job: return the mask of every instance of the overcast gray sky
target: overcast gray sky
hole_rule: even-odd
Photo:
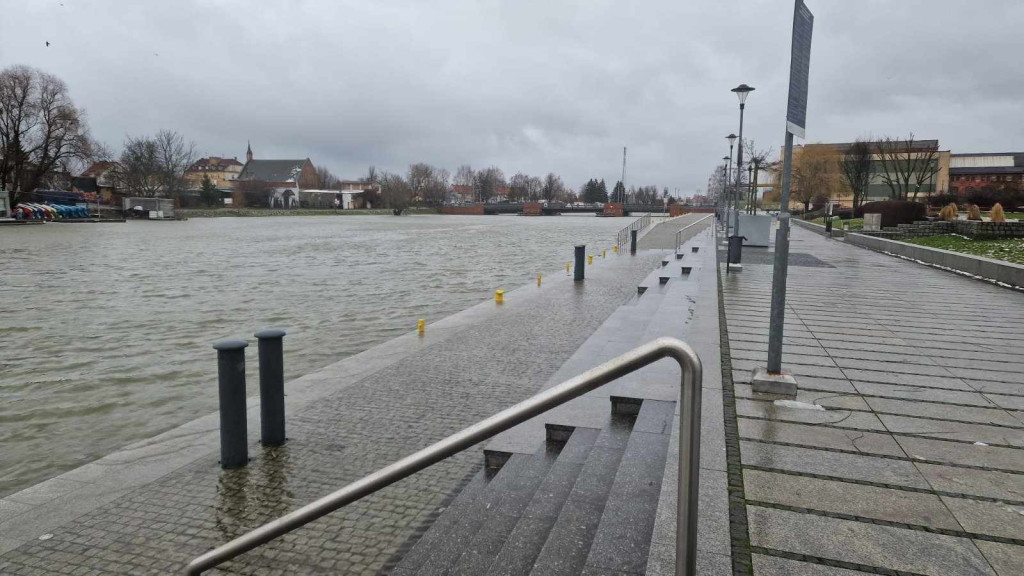
[[[76,103],[87,109],[92,133],[118,151],[124,137],[173,128],[196,142],[201,154],[242,157],[249,139],[258,158],[310,158],[344,178],[361,177],[370,163],[387,170],[403,170],[409,163],[423,161],[445,167],[498,165],[509,176],[519,170],[538,176],[554,170],[576,189],[589,177],[618,180],[623,146],[629,146],[627,185],[655,184],[688,195],[705,186],[709,172],[728,149],[724,136],[738,128],[738,104],[729,89],[744,82],[757,88],[748,101],[745,133],[763,147],[778,148],[783,138],[793,0],[674,0],[639,2],[589,0],[427,1],[144,1],[0,0],[0,67],[22,63],[56,74],[67,82]],[[1017,0],[806,0],[815,17],[806,141],[848,141],[860,135],[901,135],[911,131],[956,152],[1024,151],[1024,2]]]

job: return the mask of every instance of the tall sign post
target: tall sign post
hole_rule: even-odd
[[[806,111],[813,19],[813,15],[801,0],[795,0],[792,40],[790,77],[779,217],[775,243],[775,254],[773,274],[767,367],[755,369],[752,380],[753,391],[795,395],[798,386],[792,375],[782,370],[782,360],[789,247],[790,221],[789,207],[791,183],[793,136],[805,137]]]

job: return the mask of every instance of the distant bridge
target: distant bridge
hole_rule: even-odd
[[[587,206],[583,207],[567,205],[551,204],[543,206],[541,210],[543,214],[548,215],[564,213],[603,213],[603,207]],[[484,214],[524,214],[524,203],[493,203],[483,205]],[[638,204],[625,204],[625,213],[667,213],[665,204],[659,203],[650,205]]]

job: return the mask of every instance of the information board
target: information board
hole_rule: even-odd
[[[793,134],[801,138],[805,137],[807,99],[811,44],[813,25],[813,15],[802,0],[796,0],[793,23],[789,91],[787,114],[787,129]]]

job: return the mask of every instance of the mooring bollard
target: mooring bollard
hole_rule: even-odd
[[[418,333],[422,335],[423,334],[425,333],[425,320],[421,318],[417,322],[417,329]]]
[[[630,254],[635,254],[637,249],[637,235],[638,231],[634,229],[630,231]]]
[[[258,340],[261,418],[261,440],[264,445],[277,446],[285,443],[285,403],[283,369],[283,338],[287,332],[279,329],[268,329],[256,333],[255,336]]]
[[[504,297],[505,291],[501,289],[495,290],[494,299],[495,303],[500,304],[504,303]]]
[[[585,264],[584,260],[585,256],[585,245],[576,245],[574,254],[575,258],[574,281],[584,281],[584,276]]]
[[[605,249],[603,249],[602,252],[602,257],[603,259],[606,258],[606,254],[607,250]]]
[[[225,340],[215,343],[214,347],[218,353],[218,374],[220,417],[221,465],[224,469],[243,467],[248,463],[247,444],[246,395],[245,376],[245,349],[248,344],[243,340]]]
[[[593,263],[593,255],[588,255],[587,257],[587,261],[588,265],[592,265]]]
[[[617,253],[616,254],[619,252],[618,245],[614,245],[612,249],[613,249],[613,253]]]
[[[538,274],[537,277],[537,286],[540,287],[542,283],[542,274]]]

